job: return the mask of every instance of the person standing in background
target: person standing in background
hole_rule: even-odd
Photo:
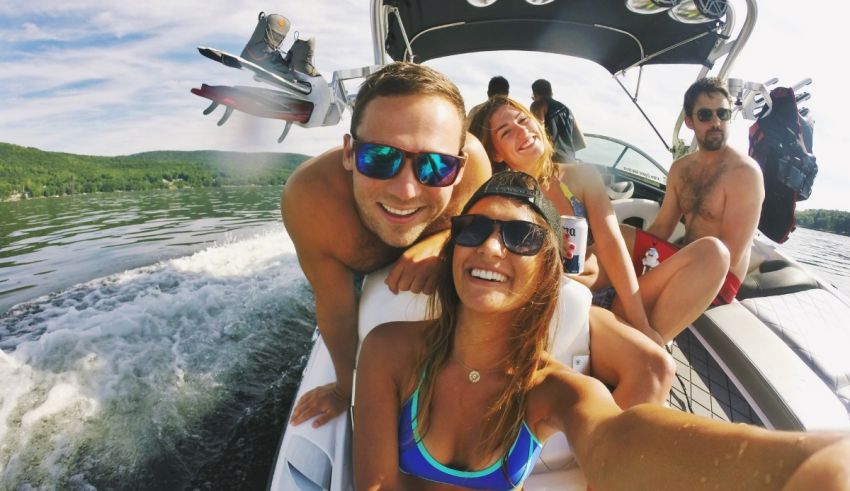
[[[500,95],[506,97],[509,95],[509,88],[510,88],[508,80],[502,76],[494,76],[489,81],[487,93],[488,100]],[[471,120],[474,115],[487,101],[486,101],[471,108],[467,115],[467,122],[471,121]]]
[[[553,161],[557,163],[576,162],[575,152],[585,147],[584,138],[577,126],[573,113],[567,106],[553,98],[552,86],[548,80],[538,79],[532,84],[533,102],[542,101],[546,104],[542,112],[544,116],[543,122],[554,148]]]

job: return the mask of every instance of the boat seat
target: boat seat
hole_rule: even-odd
[[[744,305],[764,302],[780,298],[775,296],[747,300],[711,308],[698,318],[690,328],[736,386],[765,425],[769,428],[785,430],[806,431],[821,429],[850,429],[850,419],[845,401],[785,343],[761,320]],[[812,296],[825,290],[816,289],[786,295],[793,296]],[[848,346],[848,342],[835,339],[835,350]],[[808,319],[800,325],[812,325]],[[763,315],[768,309],[759,309]]]
[[[744,299],[741,303],[780,337],[805,363],[809,365],[842,400],[846,407],[850,410],[850,356],[845,352],[850,345],[850,332],[846,328],[850,305],[837,296],[822,288],[813,288],[784,294]]]
[[[630,181],[617,181],[607,186],[607,193],[610,200],[624,199],[628,199],[632,197],[634,193],[634,184]]]
[[[612,199],[611,204],[619,223],[627,224],[639,229],[648,229],[654,221],[660,208],[660,204],[657,201],[641,198]],[[670,242],[676,243],[684,237],[685,233],[685,226],[681,222],[676,224],[676,226],[669,239]]]
[[[818,284],[816,279],[803,269],[783,259],[765,261],[759,264],[756,270],[746,276],[736,297],[740,300],[755,297],[761,297],[791,293],[817,288]]]

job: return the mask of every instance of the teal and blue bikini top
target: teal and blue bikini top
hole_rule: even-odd
[[[430,481],[475,489],[512,490],[521,485],[531,472],[541,452],[542,445],[533,434],[524,421],[516,440],[504,460],[500,458],[493,464],[483,470],[473,471],[460,471],[441,464],[426,449],[418,432],[417,424],[419,386],[403,406],[399,420],[399,465],[402,472]]]

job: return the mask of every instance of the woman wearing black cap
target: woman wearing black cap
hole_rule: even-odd
[[[451,237],[441,255],[444,265],[431,307],[437,318],[432,321],[387,323],[377,327],[365,339],[357,374],[354,419],[355,489],[447,489],[446,485],[476,489],[518,489],[535,465],[543,442],[556,433],[565,432],[590,485],[595,489],[681,489],[697,484],[713,489],[775,489],[792,477],[805,460],[820,449],[841,456],[850,455],[850,441],[841,435],[777,433],[742,425],[721,423],[653,405],[640,405],[623,413],[602,383],[572,370],[547,356],[548,326],[558,300],[559,285],[562,280],[557,216],[532,177],[518,172],[497,173],[473,195],[460,216],[453,218]],[[834,456],[826,459],[832,470],[841,468]],[[794,478],[811,479],[805,472]],[[722,459],[721,468],[712,463]]]

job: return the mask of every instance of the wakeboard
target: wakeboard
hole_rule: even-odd
[[[295,71],[292,71],[284,75],[269,70],[257,64],[238,56],[216,49],[208,47],[198,47],[198,51],[204,56],[231,68],[242,69],[248,70],[254,73],[255,77],[262,81],[270,83],[289,91],[299,94],[309,94],[312,90],[313,85],[310,80],[314,79],[321,80],[321,76],[313,77],[308,76]]]
[[[224,105],[229,109],[218,125],[223,124],[229,116],[233,109],[259,117],[302,123],[308,123],[314,108],[314,104],[299,97],[283,91],[247,86],[214,86],[204,84],[199,88],[191,88],[192,93],[211,100],[212,104],[203,112],[208,115],[220,105]]]

